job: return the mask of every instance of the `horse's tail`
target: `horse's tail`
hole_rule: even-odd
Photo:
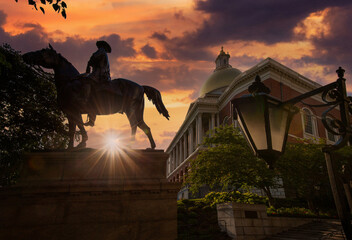
[[[148,98],[148,100],[152,101],[152,102],[156,107],[159,113],[169,120],[169,116],[170,117],[168,112],[162,101],[162,98],[160,92],[156,89],[152,87],[148,86],[141,86],[144,88],[144,92]]]

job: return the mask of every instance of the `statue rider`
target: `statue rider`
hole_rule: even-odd
[[[91,85],[95,85],[98,84],[103,87],[104,90],[107,90],[115,94],[119,94],[123,95],[119,91],[112,89],[111,83],[109,63],[107,53],[111,53],[111,48],[109,44],[105,41],[96,41],[96,45],[99,49],[94,53],[93,53],[87,65],[86,71],[88,80],[88,84],[85,85],[84,90],[84,101],[87,102],[91,91]],[[84,124],[86,126],[94,126],[95,121],[96,117],[96,113],[90,112],[88,108],[88,115],[89,121]],[[92,67],[92,72],[90,71]]]

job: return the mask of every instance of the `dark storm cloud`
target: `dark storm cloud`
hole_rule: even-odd
[[[4,25],[6,23],[6,19],[7,15],[1,10],[0,11],[0,26]]]
[[[339,0],[335,1],[321,0],[313,0],[309,1],[303,0],[294,0],[286,1],[268,0],[264,1],[254,0],[238,0],[234,1],[222,0],[205,0],[201,1],[196,1],[195,9],[210,16],[195,30],[186,32],[181,36],[177,37],[169,38],[164,34],[155,32],[151,37],[162,41],[172,56],[178,59],[205,60],[211,60],[210,54],[206,48],[220,45],[230,41],[252,41],[252,40],[269,44],[291,41],[298,37],[294,35],[293,30],[299,22],[306,18],[309,14],[329,7],[344,6],[351,4],[350,0]]]
[[[174,17],[179,20],[186,20],[185,16],[184,15],[182,10],[178,10],[180,11],[176,11],[174,14]]]
[[[167,33],[154,32],[151,36],[150,38],[156,39],[160,41],[164,41],[169,39],[166,34]]]
[[[238,0],[234,1],[222,0],[205,0],[196,2],[196,9],[210,15],[210,19],[204,22],[202,26],[194,32],[185,36],[185,40],[199,41],[201,38],[204,45],[210,45],[217,42],[219,39],[228,40],[254,40],[263,42],[269,44],[291,40],[293,36],[293,29],[297,24],[311,13],[324,9],[328,7],[341,6],[351,4],[350,0],[338,0],[334,1],[322,0],[312,0],[308,1],[304,0],[276,1],[278,0]]]
[[[197,93],[202,84],[207,78],[211,74],[202,70],[192,69],[188,66],[184,65],[178,65],[180,66],[168,67],[152,67],[148,69],[138,70],[140,69],[122,68],[120,70],[121,76],[136,82],[141,85],[149,85],[155,87],[159,90],[180,89],[186,90],[187,89],[192,89]]]
[[[303,61],[311,63],[312,62],[323,65],[328,67],[324,70],[328,73],[336,72],[335,71],[340,65],[347,70],[351,75],[352,67],[352,31],[350,31],[350,25],[352,22],[352,6],[341,8],[332,8],[328,13],[324,21],[326,24],[330,25],[330,33],[312,39],[312,42],[315,48],[313,51],[313,56],[309,56],[302,58]]]
[[[231,64],[234,68],[239,68],[236,66],[241,66],[245,68],[243,69],[247,69],[254,66],[254,65],[259,63],[260,62],[264,60],[264,58],[259,58],[252,56],[244,55],[240,55],[242,56],[231,56],[230,60]]]
[[[164,55],[169,57],[167,59],[175,58],[181,60],[205,60],[209,61],[213,60],[213,56],[210,51],[203,48],[200,43],[184,42],[184,38],[169,38],[166,33],[160,32],[154,32],[150,37],[150,38],[158,40],[163,44],[166,51]],[[187,34],[189,33],[185,33],[185,35]]]
[[[149,58],[155,59],[157,56],[157,52],[154,47],[153,47],[148,44],[144,45],[141,49],[142,53]]]
[[[108,55],[112,61],[120,57],[126,57],[133,56],[137,53],[134,49],[134,39],[132,38],[122,39],[118,34],[114,34],[98,37],[100,38],[86,40],[78,36],[74,36],[66,37],[64,41],[56,41],[51,38],[51,34],[45,31],[45,30],[40,24],[26,23],[21,25],[22,28],[26,30],[24,33],[16,35],[12,35],[4,31],[1,24],[0,29],[0,44],[9,43],[13,48],[22,52],[23,53],[38,50],[47,47],[49,43],[60,53],[70,61],[80,72],[84,71],[87,63],[92,53],[96,51],[97,48],[95,44],[97,40],[104,40],[108,42],[112,49],[112,53]],[[0,10],[0,23],[4,24],[6,21],[6,14]]]

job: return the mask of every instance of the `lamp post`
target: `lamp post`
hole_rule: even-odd
[[[329,177],[331,187],[337,211],[347,239],[352,239],[352,234],[351,223],[344,199],[342,185],[337,183],[335,173],[335,163],[332,158],[333,151],[345,146],[352,135],[352,130],[350,120],[352,113],[352,97],[347,97],[344,75],[345,70],[340,67],[337,71],[338,79],[334,82],[304,94],[298,96],[287,101],[283,102],[269,95],[270,91],[261,81],[259,76],[256,77],[255,82],[247,89],[251,94],[243,96],[232,101],[234,108],[238,115],[239,124],[246,139],[254,153],[259,157],[263,158],[272,169],[276,159],[284,152],[288,134],[289,127],[293,117],[299,110],[293,105],[307,98],[321,93],[324,104],[316,105],[305,104],[314,107],[329,107],[322,115],[322,121],[326,129],[333,134],[340,136],[339,140],[333,145],[327,145],[322,150],[325,156]],[[339,107],[340,113],[340,119],[327,120],[327,114],[336,107]]]

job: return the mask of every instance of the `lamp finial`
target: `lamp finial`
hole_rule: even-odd
[[[257,75],[255,79],[255,82],[251,83],[253,84],[249,86],[248,91],[252,94],[264,93],[268,94],[270,93],[270,89],[264,85],[261,81],[261,79],[259,75]]]

